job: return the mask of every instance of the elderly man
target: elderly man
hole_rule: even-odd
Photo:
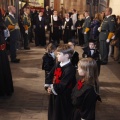
[[[20,61],[20,59],[17,59],[16,56],[16,44],[19,39],[20,41],[20,31],[19,27],[18,22],[14,15],[15,15],[16,11],[15,7],[13,6],[8,6],[9,15],[6,17],[5,22],[5,23],[8,28],[10,32],[10,54],[11,62],[15,63],[19,63]]]
[[[108,7],[110,8],[106,8],[105,12],[105,16],[106,16],[101,24],[101,26],[98,30],[100,31],[99,37],[100,45],[100,52],[102,64],[104,65],[108,63],[108,57],[109,49],[109,45],[110,39],[114,36],[115,26],[115,21],[113,17],[112,15],[111,17],[112,12],[112,8]]]

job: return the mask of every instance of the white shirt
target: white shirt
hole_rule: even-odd
[[[86,19],[90,17],[88,16],[87,16]]]
[[[109,16],[105,16],[108,18],[112,15],[107,15]]]
[[[41,16],[37,16],[39,17],[39,21],[41,21],[42,17]]]
[[[52,15],[54,16],[53,17],[54,21],[57,21],[57,16]]]
[[[89,50],[91,51],[91,55],[95,54],[94,53],[94,50]]]
[[[9,12],[9,16],[10,15],[14,18],[15,18],[14,14],[13,14]]]
[[[70,63],[70,58],[67,62],[63,62],[63,64],[61,61],[60,66],[62,67],[69,63]]]
[[[68,23],[69,19],[69,18],[65,18],[65,19]]]

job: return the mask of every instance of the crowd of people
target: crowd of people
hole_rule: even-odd
[[[3,19],[2,11],[0,11],[0,74],[0,96],[11,96],[14,91],[11,72],[8,57],[6,50],[6,45],[10,45],[10,59],[12,63],[20,63],[20,59],[18,59],[16,54],[16,50],[20,48],[19,40],[23,42],[23,46],[22,47],[26,50],[30,50],[30,45],[28,44],[34,40],[35,46],[45,47],[47,43],[46,38],[46,32],[49,33],[49,43],[46,48],[46,52],[42,58],[42,68],[45,72],[45,89],[50,95],[49,99],[48,116],[48,120],[81,120],[95,120],[95,108],[97,100],[101,101],[99,94],[99,86],[98,77],[100,74],[100,66],[108,64],[108,56],[111,56],[116,62],[118,59],[118,63],[120,63],[120,34],[119,36],[120,28],[120,16],[112,15],[112,8],[108,7],[104,12],[100,13],[96,13],[94,19],[89,15],[89,11],[86,11],[82,14],[78,14],[76,10],[74,9],[70,12],[65,13],[61,12],[60,13],[55,10],[50,10],[48,5],[43,11],[38,11],[32,10],[28,7],[24,8],[22,13],[20,13],[18,20],[15,16],[16,10],[14,6],[8,6],[9,14]],[[83,58],[79,60],[79,53],[75,49],[75,45],[81,46],[83,50],[82,56]],[[76,80],[76,71],[77,69],[81,80]],[[62,45],[60,44],[61,40],[64,41]]]

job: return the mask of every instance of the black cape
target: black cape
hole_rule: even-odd
[[[13,91],[14,91],[13,86],[13,84],[11,72],[8,58],[6,51],[7,50],[0,50],[0,96],[5,96],[5,95],[9,96],[12,95]],[[4,22],[1,18],[0,21],[0,45],[7,43],[5,41],[3,30],[6,29],[5,24],[4,26]]]
[[[69,63],[66,65],[62,67],[60,67],[59,62],[58,64],[54,70],[53,71],[55,72],[51,72],[46,81],[47,84],[47,82],[49,83],[53,82],[53,88],[57,94],[58,95],[52,94],[51,94],[49,99],[48,116],[48,120],[70,120],[71,118],[72,106],[71,99],[71,95],[72,89],[75,85],[76,81],[75,75],[76,71],[74,67],[71,63]],[[51,79],[52,77],[49,76],[54,76],[54,78],[53,78],[51,82]]]

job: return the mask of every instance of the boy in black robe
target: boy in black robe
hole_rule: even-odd
[[[89,40],[89,46],[85,48],[83,48],[83,52],[82,56],[83,58],[90,57],[94,59],[94,61],[95,59],[98,67],[98,77],[100,73],[100,69],[101,63],[99,51],[97,50],[96,45],[94,40]]]
[[[45,84],[46,87],[48,87],[47,90],[50,95],[49,101],[48,114],[48,120],[69,120],[71,119],[71,115],[70,117],[72,111],[71,96],[72,88],[75,86],[76,80],[75,76],[76,72],[75,67],[71,64],[70,59],[70,58],[73,54],[73,49],[71,49],[69,45],[64,45],[66,44],[59,46],[57,49],[57,55],[58,63],[55,67],[50,73],[46,79]]]

